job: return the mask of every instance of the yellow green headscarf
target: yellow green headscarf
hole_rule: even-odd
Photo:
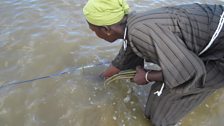
[[[125,14],[128,14],[129,7],[125,0],[89,0],[85,6],[84,5],[83,12],[88,22],[95,25],[99,26],[103,26],[110,25],[117,23],[120,21],[121,21]]]

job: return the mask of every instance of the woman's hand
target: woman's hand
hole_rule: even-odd
[[[120,69],[116,68],[116,67],[112,65],[108,67],[104,72],[100,74],[100,77],[106,79],[114,75],[115,74],[119,73],[120,71]]]
[[[137,66],[136,69],[136,73],[134,77],[133,81],[139,85],[144,85],[148,83],[145,78],[146,71],[140,66]]]

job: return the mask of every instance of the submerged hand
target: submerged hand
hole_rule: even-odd
[[[110,66],[102,73],[100,75],[101,78],[106,79],[114,75],[115,74],[119,73],[121,71],[119,69],[112,65]]]
[[[148,83],[145,79],[145,76],[146,72],[141,66],[137,66],[136,69],[136,73],[134,77],[133,81],[139,85],[144,85]]]

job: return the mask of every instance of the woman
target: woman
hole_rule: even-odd
[[[167,7],[151,10],[141,13],[128,13],[128,4],[123,0],[89,0],[83,10],[85,16],[90,28],[98,37],[110,42],[113,42],[118,39],[124,39],[124,44],[116,58],[112,61],[112,65],[102,74],[105,78],[109,77],[125,69],[136,68],[136,74],[133,81],[140,85],[146,84],[152,81],[157,81],[153,85],[149,95],[145,110],[145,114],[152,122],[156,126],[167,126],[174,125],[185,115],[190,112],[193,108],[199,104],[209,95],[217,89],[224,85],[224,31],[221,27],[223,23],[220,17],[224,9],[221,5],[211,5],[195,4]],[[141,67],[144,63],[144,61],[156,63],[161,67],[161,71],[148,71]],[[212,36],[215,32],[216,37]],[[219,25],[219,31],[216,30]]]

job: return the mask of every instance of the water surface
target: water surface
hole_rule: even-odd
[[[86,1],[82,0],[0,0],[0,85],[10,82],[31,79],[37,77],[48,75],[73,67],[80,67],[88,65],[97,64],[103,61],[111,61],[118,52],[122,43],[107,44],[104,40],[99,39],[89,30],[82,13],[82,8]],[[78,70],[71,73],[60,76],[47,79],[30,82],[26,84],[8,87],[0,89],[0,126],[106,126],[147,126],[151,123],[145,118],[142,109],[147,96],[148,89],[125,81],[118,81],[109,87],[105,87],[102,81],[98,80],[94,77],[104,70],[106,66],[91,68],[83,70]],[[222,118],[224,115],[224,91],[221,90],[210,97],[199,107],[180,122],[182,126],[221,126],[224,122]],[[197,0],[193,1],[183,0],[128,0],[132,10],[141,11],[168,5],[176,5],[195,2],[223,4],[223,1],[213,0]]]

